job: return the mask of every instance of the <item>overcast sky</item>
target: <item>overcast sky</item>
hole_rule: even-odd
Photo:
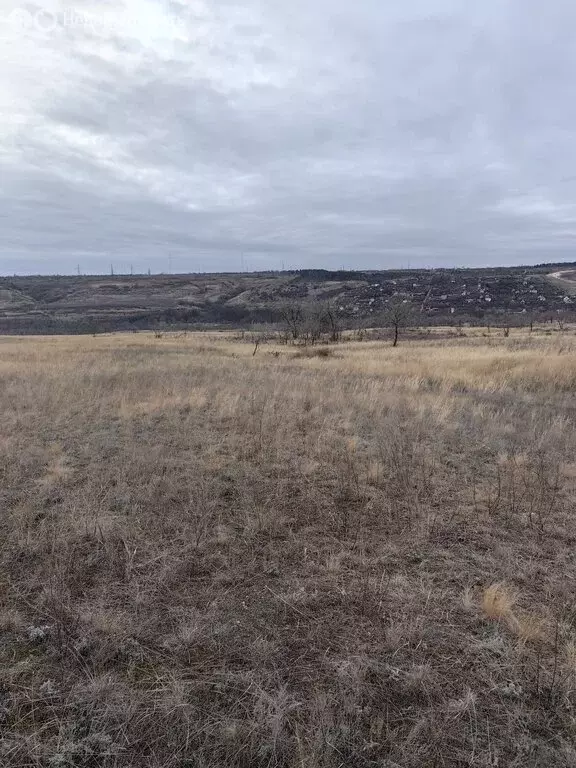
[[[404,266],[490,265],[576,259],[576,5],[573,0],[400,0],[111,0],[33,3],[0,0],[0,273],[104,272],[113,261],[117,271],[197,271],[311,267],[382,268]]]

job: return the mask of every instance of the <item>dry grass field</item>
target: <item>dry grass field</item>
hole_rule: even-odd
[[[383,342],[344,342],[325,353],[263,343],[254,355],[253,345],[215,334],[0,338],[1,477],[0,654],[0,766],[39,768],[369,768],[576,766],[576,432],[576,337],[573,332],[513,331],[508,336],[471,331],[464,337],[440,333],[401,342],[396,350]]]

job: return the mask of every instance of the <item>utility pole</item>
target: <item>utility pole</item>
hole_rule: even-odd
[[[114,268],[112,262],[110,265],[110,275],[113,276],[114,276]]]
[[[80,276],[81,274],[80,266],[78,263],[77,268],[77,275]]]
[[[130,267],[130,275],[133,276],[133,264],[131,264]]]

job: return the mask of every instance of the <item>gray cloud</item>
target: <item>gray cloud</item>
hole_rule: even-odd
[[[401,3],[292,0],[193,1],[142,0],[26,3],[3,0],[0,9],[0,225],[0,272],[38,272],[105,271],[113,261],[118,269],[164,270],[170,254],[173,268],[184,271],[239,269],[241,261],[251,269],[311,266],[363,268],[522,263],[574,259],[573,244],[576,233],[576,105],[572,97],[576,8],[566,0],[544,5],[533,0],[489,0],[475,8],[456,0],[405,0]]]

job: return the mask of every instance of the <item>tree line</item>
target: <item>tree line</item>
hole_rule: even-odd
[[[335,343],[341,340],[346,323],[346,319],[343,310],[329,303],[315,304],[304,304],[296,302],[291,302],[280,308],[281,339],[286,343],[312,344],[322,341]],[[389,302],[388,306],[375,320],[377,326],[390,328],[392,332],[392,346],[396,347],[399,342],[401,331],[413,324],[416,314],[413,306],[409,301],[399,298]]]

